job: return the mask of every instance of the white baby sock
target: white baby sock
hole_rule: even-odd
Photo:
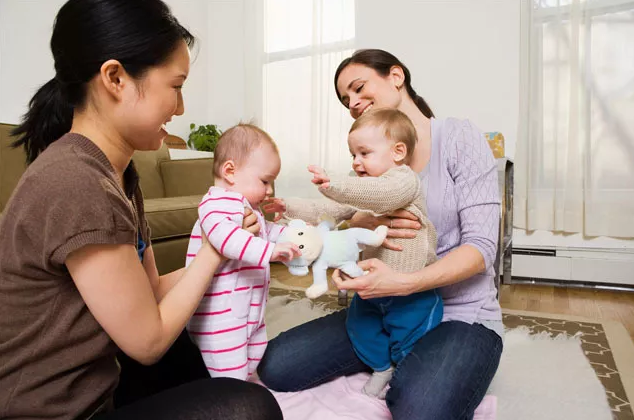
[[[388,370],[377,372],[376,370],[364,386],[363,391],[366,395],[376,397],[383,399],[385,398],[385,392],[383,392],[385,388],[391,379],[394,371],[394,367],[392,366],[387,369]]]

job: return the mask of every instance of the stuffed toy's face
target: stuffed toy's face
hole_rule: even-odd
[[[323,245],[323,241],[317,227],[307,225],[303,220],[295,219],[290,221],[287,227],[279,237],[277,242],[291,242],[297,245],[300,249],[302,256],[293,260],[286,264],[290,267],[295,266],[308,266],[318,258],[322,250]]]

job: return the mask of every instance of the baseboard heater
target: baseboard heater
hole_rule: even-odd
[[[568,283],[579,285],[596,285],[634,288],[634,249],[571,248],[557,247],[512,247],[512,282],[520,281]]]

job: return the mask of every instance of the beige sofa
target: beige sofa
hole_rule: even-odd
[[[164,145],[160,150],[151,152],[136,152],[132,158],[140,176],[140,181],[145,201],[146,216],[151,230],[152,243],[159,272],[163,274],[184,266],[188,237],[197,218],[197,207],[202,196],[213,182],[213,158],[174,160],[170,159],[168,147]],[[13,139],[9,132],[16,126],[7,124],[0,124],[0,216],[26,166],[23,148],[15,149],[9,146]]]

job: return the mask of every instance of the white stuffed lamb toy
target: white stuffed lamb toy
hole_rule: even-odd
[[[312,226],[299,219],[292,219],[279,237],[277,242],[292,242],[298,245],[302,253],[301,257],[296,258],[286,264],[291,274],[299,276],[307,275],[309,271],[308,266],[313,265],[313,284],[305,291],[308,298],[315,299],[328,291],[327,268],[337,268],[351,277],[358,277],[364,273],[357,265],[360,251],[366,246],[379,247],[383,242],[387,233],[387,226],[379,226],[374,231],[362,228],[351,228],[343,230],[332,230],[334,226],[334,220],[324,220],[317,226]]]

